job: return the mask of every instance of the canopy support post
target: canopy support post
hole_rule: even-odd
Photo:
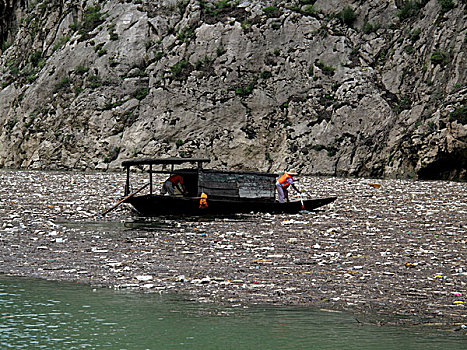
[[[128,195],[130,191],[129,186],[130,188],[130,166],[128,166],[126,167],[127,171],[126,182],[124,190],[124,195],[126,196]]]
[[[150,189],[150,195],[154,194],[153,193],[153,183],[152,168],[152,164],[150,164],[149,175],[150,173],[150,185],[149,183]]]

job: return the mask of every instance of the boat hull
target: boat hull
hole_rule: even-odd
[[[200,198],[191,198],[171,196],[149,195],[131,197],[125,202],[132,205],[141,216],[186,215],[226,215],[240,213],[260,212],[269,213],[297,213],[303,210],[301,201],[296,201],[281,203],[274,201],[254,199],[207,199],[207,207],[200,208]],[[332,202],[337,198],[335,197],[330,197],[321,199],[303,200],[305,210],[310,211]]]

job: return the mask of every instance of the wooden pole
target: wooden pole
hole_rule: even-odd
[[[129,194],[130,188],[129,190],[130,182],[130,166],[127,166],[126,183],[124,191],[124,194],[125,196]]]
[[[104,216],[111,211],[116,208],[121,204],[139,192],[149,185],[149,183],[146,184],[132,193],[128,195],[118,202],[112,207],[103,212],[101,215]]]
[[[150,164],[150,171],[149,169],[150,177],[150,193],[152,196],[153,192],[153,183],[152,168],[152,164]]]

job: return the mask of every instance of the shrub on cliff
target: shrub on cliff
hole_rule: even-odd
[[[447,54],[440,50],[435,50],[437,51],[434,51],[430,58],[431,62],[434,64],[447,65],[445,64],[449,63],[449,58]]]
[[[407,19],[415,16],[419,14],[421,8],[425,5],[427,1],[426,0],[422,0],[422,2],[412,1],[408,1],[404,2],[400,10],[397,14],[397,15],[401,21],[403,21]]]
[[[337,14],[337,17],[342,23],[347,25],[351,27],[355,21],[357,16],[356,15],[355,11],[349,6],[346,6],[342,11]]]
[[[467,124],[467,104],[464,104],[464,105],[458,108],[449,114],[448,119],[450,121],[457,121],[462,124],[464,125]]]
[[[80,37],[79,41],[83,41],[89,39],[90,37],[88,33],[96,28],[104,22],[104,15],[100,12],[101,8],[98,6],[92,6],[85,9],[83,18],[82,22],[78,25]]]
[[[456,6],[452,0],[438,0],[439,5],[440,3],[441,8],[441,12],[444,13],[448,12]]]

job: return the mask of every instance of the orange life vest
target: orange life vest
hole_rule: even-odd
[[[201,193],[199,207],[201,209],[207,208],[208,207],[207,200],[207,195],[205,193]]]
[[[294,180],[292,178],[288,173],[284,173],[280,178],[279,176],[278,183],[284,188],[286,188],[291,184],[286,180],[290,179]]]

